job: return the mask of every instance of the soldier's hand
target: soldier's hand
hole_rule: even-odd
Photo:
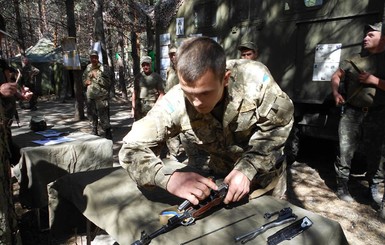
[[[87,85],[91,85],[91,80],[86,80],[85,83]]]
[[[17,91],[17,84],[15,83],[4,83],[0,85],[0,94],[5,97],[11,97],[15,95]]]
[[[345,101],[342,95],[338,93],[334,95],[334,99],[335,99],[336,106],[342,105],[346,102]]]
[[[360,73],[358,77],[361,83],[373,85],[378,86],[379,82],[379,79],[375,76],[367,72],[364,72]]]
[[[198,205],[200,200],[203,200],[209,196],[211,189],[215,190],[219,189],[214,182],[210,179],[202,176],[196,173],[190,172],[174,172],[171,176],[169,180],[166,188],[168,192],[189,201],[194,205]]]
[[[225,177],[224,182],[228,184],[229,188],[226,196],[223,203],[227,204],[231,202],[235,202],[239,201],[249,193],[250,189],[250,184],[251,182],[246,175],[245,175],[241,172],[237,170],[233,170]]]

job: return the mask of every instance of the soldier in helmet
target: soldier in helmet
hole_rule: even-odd
[[[152,71],[151,68],[152,61],[150,56],[143,56],[140,61],[142,72],[135,77],[134,84],[134,91],[132,94],[132,108],[134,115],[135,120],[138,120],[145,116],[149,110],[153,107],[156,101],[161,98],[164,94],[164,82],[158,73]]]
[[[91,122],[92,126],[92,134],[98,135],[98,123],[100,119],[101,128],[104,130],[106,139],[112,139],[112,135],[110,122],[109,109],[109,93],[111,85],[110,73],[108,67],[103,65],[99,61],[99,56],[97,51],[93,50],[90,53],[90,64],[86,68],[83,74],[83,82],[86,87],[87,107],[87,114]]]
[[[132,129],[123,139],[123,145],[119,153],[120,164],[128,171],[131,178],[140,186],[158,186],[177,196],[189,200],[193,205],[209,196],[211,188],[217,191],[218,187],[209,176],[222,180],[230,186],[223,203],[236,202],[250,194],[251,190],[272,187],[276,183],[286,183],[285,164],[281,160],[284,144],[292,127],[294,107],[291,100],[280,88],[264,65],[257,61],[239,60],[229,61],[226,68],[226,57],[223,48],[213,40],[207,37],[198,37],[185,40],[177,52],[177,72],[180,83],[173,87],[153,108],[145,117],[134,123]],[[160,159],[151,149],[180,133],[184,134],[190,144],[208,153],[210,157],[207,161],[196,162],[193,166],[169,159]]]

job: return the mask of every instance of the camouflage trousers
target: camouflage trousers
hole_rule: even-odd
[[[87,99],[87,115],[91,123],[93,128],[97,128],[98,124],[98,120],[100,120],[100,124],[102,129],[105,130],[111,128],[110,122],[109,109],[109,103],[107,99]]]
[[[369,107],[369,111],[364,111],[354,107],[346,106],[345,112],[341,117],[338,130],[339,138],[339,154],[335,163],[335,169],[337,178],[344,179],[348,179],[350,174],[351,164],[354,154],[361,144],[364,148],[364,151],[366,156],[367,166],[367,172],[366,177],[370,183],[379,183],[383,181],[384,175],[381,169],[383,169],[383,162],[381,162],[381,155],[385,155],[385,151],[381,152],[382,145],[385,139],[385,131],[384,127],[385,119],[385,109],[380,109],[376,108],[372,110]]]

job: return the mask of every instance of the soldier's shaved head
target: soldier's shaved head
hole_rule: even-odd
[[[178,75],[182,77],[184,81],[189,82],[193,82],[200,78],[207,70],[212,70],[216,77],[220,79],[221,81],[225,74],[226,68],[226,57],[225,53],[223,49],[218,43],[211,39],[207,37],[197,37],[185,40],[179,49],[178,48],[176,64]]]

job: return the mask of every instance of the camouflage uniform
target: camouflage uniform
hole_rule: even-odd
[[[172,66],[170,66],[167,70],[167,78],[165,90],[166,93],[173,87],[179,83],[178,77],[175,68]]]
[[[362,142],[365,149],[368,164],[367,177],[371,184],[377,184],[383,181],[383,174],[379,169],[379,164],[384,164],[380,162],[381,150],[381,146],[384,139],[385,133],[383,125],[385,117],[385,91],[367,85],[361,84],[358,80],[358,74],[349,63],[340,68],[345,71],[346,97],[346,104],[339,125],[339,155],[335,163],[335,168],[337,176],[337,181],[346,182],[349,178],[351,165],[351,161],[358,147]],[[376,54],[365,57],[357,55],[351,59],[360,69],[370,73],[379,78],[385,79],[385,52]]]
[[[149,75],[147,75],[142,71],[136,78],[134,84],[134,92],[136,93],[135,110],[135,120],[138,120],[144,117],[151,109],[155,104],[159,96],[158,91],[164,91],[164,83],[162,79],[158,73],[153,72]]]
[[[14,118],[17,112],[16,107],[16,96],[11,96],[13,97],[6,97],[2,98],[2,103],[4,116],[3,123],[4,127],[6,131],[6,137],[9,147],[12,147],[12,145],[11,126],[13,122],[13,118]],[[5,60],[1,59],[0,62],[1,70],[6,69],[10,70],[10,67],[8,67],[8,64],[6,64]],[[5,80],[4,78],[3,82],[0,82],[1,85]]]
[[[41,71],[29,63],[28,64],[22,67],[20,71],[21,72],[21,76],[20,85],[24,85],[24,86],[28,87],[33,94],[30,100],[29,101],[29,109],[34,110],[36,109],[37,102],[38,98],[38,94],[36,82],[35,83],[34,77]],[[22,101],[20,101],[21,108],[22,107],[24,107]]]
[[[139,186],[148,186],[155,185],[165,188],[172,173],[177,169],[187,166],[183,164],[172,160],[163,161],[156,156],[151,149],[180,133],[187,139],[189,143],[211,155],[209,161],[195,162],[194,167],[218,178],[223,178],[233,169],[239,170],[251,180],[255,179],[263,188],[268,185],[282,166],[276,166],[276,161],[282,154],[283,147],[293,123],[293,105],[290,99],[279,87],[272,77],[269,71],[262,63],[245,60],[234,60],[228,62],[228,66],[233,72],[225,92],[225,98],[220,112],[223,117],[223,122],[218,121],[212,114],[201,114],[197,112],[184,96],[184,94],[179,85],[174,86],[154,107],[142,120],[135,122],[130,132],[125,136],[123,145],[119,153],[120,163],[129,173]]]
[[[0,188],[3,188],[0,192],[2,195],[0,202],[0,243],[13,240],[13,244],[20,244],[14,240],[18,239],[20,238],[14,234],[17,230],[16,215],[13,208],[12,193],[10,161],[11,155],[9,140],[11,136],[10,133],[10,122],[8,117],[6,114],[5,106],[9,109],[9,98],[5,98],[0,95]],[[7,81],[5,75],[4,70],[8,68],[4,66],[5,63],[2,59],[0,67],[0,85]],[[9,227],[12,230],[8,230]]]
[[[109,105],[109,94],[111,83],[109,71],[107,66],[103,66],[100,62],[96,67],[93,67],[91,63],[87,66],[83,74],[84,85],[88,87],[86,88],[87,106],[87,114],[92,125],[94,132],[97,128],[98,124],[98,118],[100,119],[100,123],[103,130],[106,131],[106,138],[107,136],[107,131],[110,135],[111,124],[110,126]],[[91,84],[87,86],[85,82],[90,79]]]

